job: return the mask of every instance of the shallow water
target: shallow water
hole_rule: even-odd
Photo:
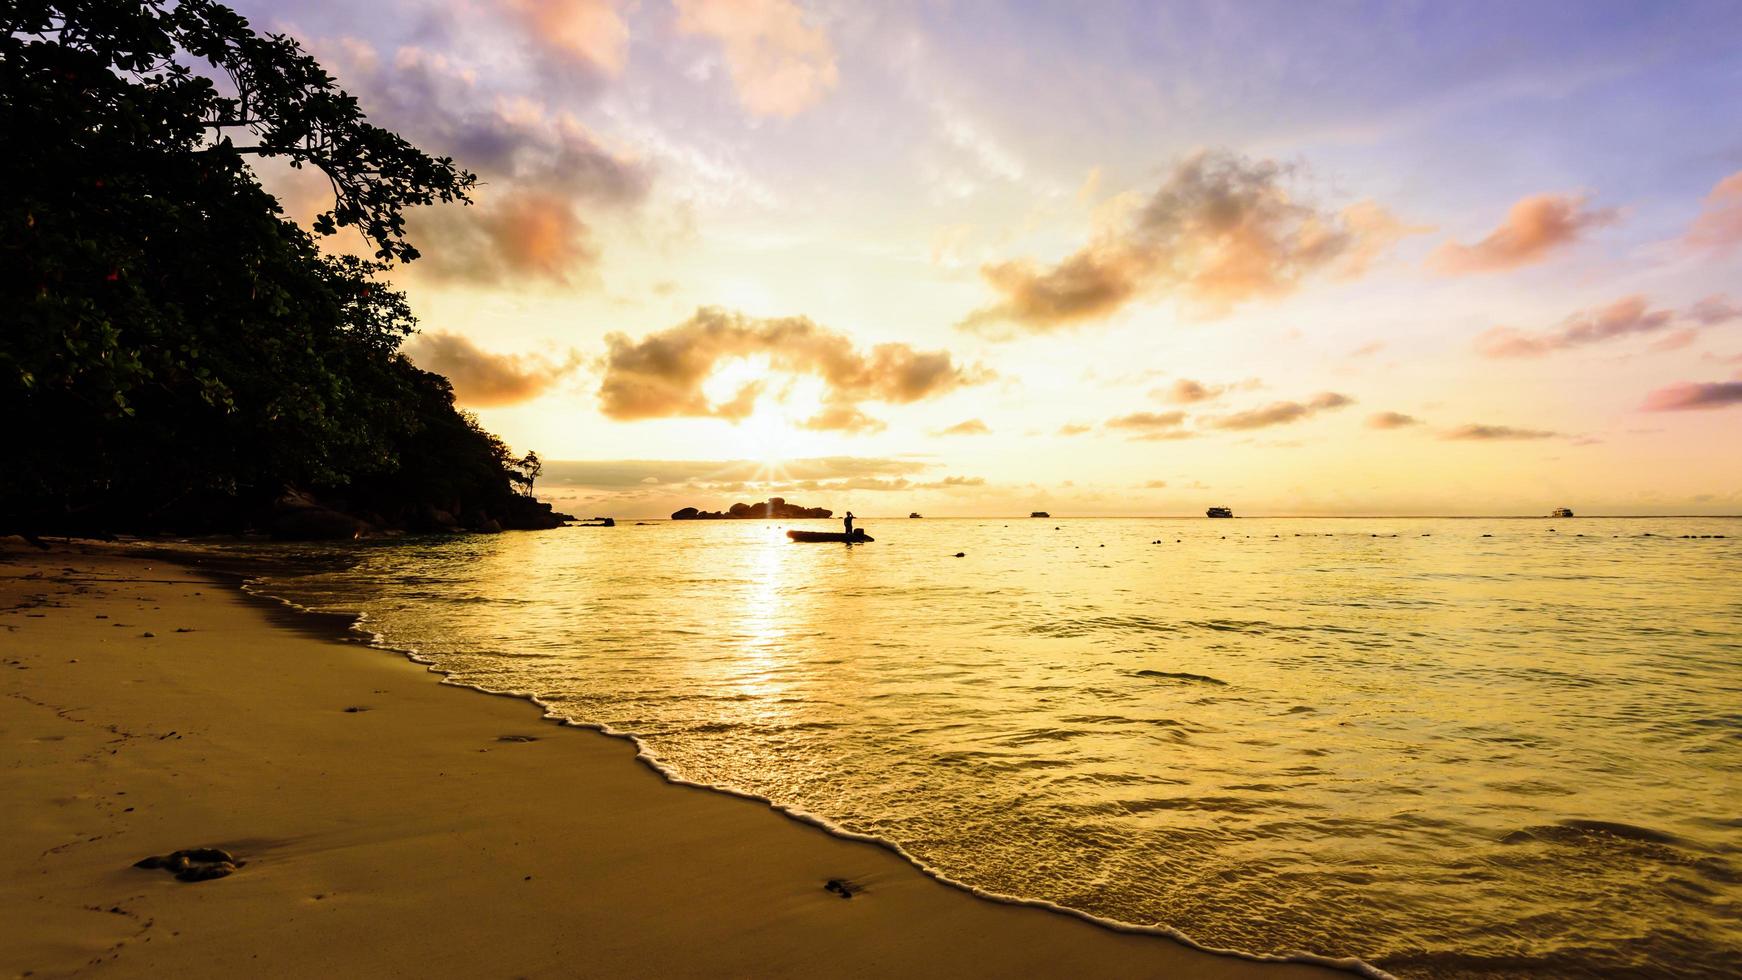
[[[1172,926],[1208,945],[1360,957],[1404,977],[1742,974],[1742,519],[887,520],[866,522],[875,545],[790,544],[781,531],[824,522],[688,522],[405,541],[341,548],[260,546],[296,568],[263,581],[265,590],[308,607],[362,611],[388,645],[416,650],[461,681],[536,695],[563,716],[634,734],[682,777],[748,791],[895,843],[943,873],[994,892],[1049,900],[1121,921]]]

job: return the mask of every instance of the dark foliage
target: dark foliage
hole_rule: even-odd
[[[0,0],[0,275],[0,410],[10,427],[0,458],[0,531],[230,530],[259,521],[287,487],[309,489],[394,523],[432,507],[501,512],[525,506],[538,461],[512,459],[502,443],[456,409],[447,379],[416,369],[398,351],[415,324],[403,296],[377,281],[384,264],[417,257],[403,237],[403,211],[414,205],[465,199],[474,177],[365,122],[355,103],[289,38],[256,35],[236,13],[206,0],[30,3]],[[319,234],[353,226],[375,246],[377,262],[322,255],[310,233],[289,222],[244,161],[253,154],[320,168],[332,182],[336,205],[315,223]]]

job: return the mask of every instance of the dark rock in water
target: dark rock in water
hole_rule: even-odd
[[[271,537],[281,540],[347,540],[359,538],[371,529],[364,522],[341,512],[320,507],[309,506],[286,510],[272,519]]]
[[[581,522],[578,526],[587,527],[612,527],[616,526],[613,518],[609,517],[598,517],[596,516],[585,522]]]
[[[710,512],[691,507],[682,508],[671,515],[671,520],[756,519],[826,519],[832,517],[834,511],[823,508],[809,508],[787,503],[784,498],[774,497],[765,502],[756,504],[735,503],[726,512]]]
[[[965,552],[958,552],[954,554],[954,557],[965,557]]]
[[[230,852],[217,848],[193,848],[176,852],[176,854],[186,858],[189,862],[212,863],[218,862],[235,864],[235,858]]]
[[[215,848],[193,848],[176,851],[168,855],[147,857],[135,863],[134,868],[164,870],[184,882],[196,882],[216,879],[230,875],[245,864],[223,849]]]
[[[179,872],[175,876],[177,880],[185,882],[196,882],[210,880],[227,876],[235,872],[236,866],[227,862],[193,865]]]

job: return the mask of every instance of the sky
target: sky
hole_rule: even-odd
[[[1190,515],[1223,504],[1244,515],[1579,514],[1742,514],[1742,44],[1742,7],[1732,2],[1045,3],[656,0],[242,0],[254,27],[297,37],[380,124],[480,175],[475,205],[421,209],[408,223],[423,258],[393,274],[422,323],[408,355],[454,381],[460,403],[512,446],[546,460],[539,493],[572,511],[634,519],[770,497],[866,515]],[[307,172],[263,171],[293,217],[321,211],[324,184]]]

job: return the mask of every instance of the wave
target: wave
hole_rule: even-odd
[[[298,613],[323,617],[350,616],[349,630],[362,635],[369,647],[402,657],[438,676],[443,684],[494,696],[527,701],[540,709],[542,719],[563,727],[579,728],[629,742],[636,750],[635,758],[673,785],[707,790],[761,803],[778,813],[842,839],[866,843],[892,852],[929,878],[982,899],[1008,905],[1037,908],[1075,918],[1114,932],[1161,937],[1203,952],[1255,962],[1311,964],[1375,980],[1397,980],[1391,974],[1357,957],[1336,957],[1304,952],[1272,954],[1207,945],[1170,926],[1132,923],[1097,915],[1043,899],[994,892],[962,881],[923,861],[889,838],[854,831],[821,815],[780,803],[767,796],[685,778],[659,759],[636,733],[617,730],[606,724],[577,720],[558,713],[552,705],[531,692],[498,689],[460,680],[414,649],[392,645],[383,634],[368,627],[366,613],[314,609],[266,590],[264,580],[244,577],[238,587],[247,594],[273,600]]]

